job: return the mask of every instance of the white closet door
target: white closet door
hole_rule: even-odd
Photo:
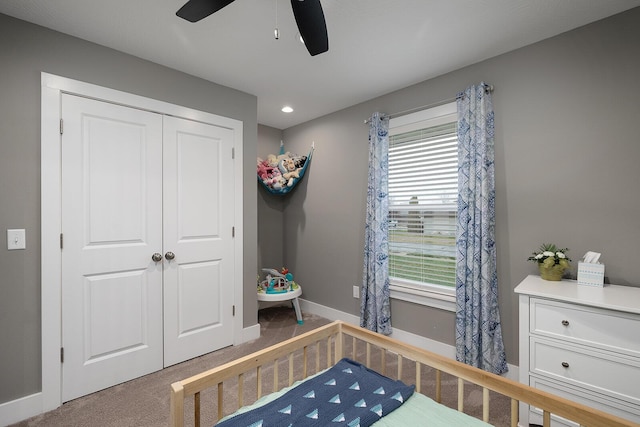
[[[157,370],[163,367],[162,292],[162,262],[154,262],[151,255],[162,250],[162,115],[69,95],[62,95],[62,115],[64,123],[62,142],[62,229],[64,240],[62,256],[62,340],[64,351],[62,401],[66,401]]]
[[[164,347],[165,367],[232,344],[233,340],[233,319],[232,314],[234,286],[234,253],[232,232],[234,213],[234,162],[232,153],[234,138],[232,130],[178,118],[164,116],[164,254],[165,258],[164,279]]]

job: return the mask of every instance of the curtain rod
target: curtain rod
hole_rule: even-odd
[[[384,117],[391,118],[404,115],[409,113],[435,107],[455,101],[463,95],[461,94],[454,97],[439,101],[435,103],[429,104],[398,112],[389,114],[382,114]],[[485,93],[493,92],[494,89],[493,85],[489,85],[485,84]],[[369,124],[372,118],[364,119],[364,124]]]

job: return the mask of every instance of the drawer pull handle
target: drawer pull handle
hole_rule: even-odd
[[[567,326],[569,325],[569,321],[567,320],[562,320],[561,322],[563,326]]]
[[[561,363],[562,367],[567,368],[569,367],[569,363],[567,362],[563,362]]]

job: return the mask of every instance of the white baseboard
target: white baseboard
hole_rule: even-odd
[[[391,337],[423,349],[433,352],[451,359],[455,359],[456,352],[455,347],[450,345],[399,329],[394,327]],[[313,314],[320,316],[332,321],[339,320],[358,326],[360,317],[325,306],[303,299],[299,299],[301,310]],[[509,371],[502,376],[518,382],[519,366],[508,364]]]
[[[0,426],[4,426],[15,423],[30,418],[43,412],[42,403],[42,393],[36,393],[31,395],[0,404]]]
[[[260,338],[260,324],[255,324],[255,325],[248,327],[243,328],[241,332],[240,337],[237,337],[237,341],[233,343],[236,345],[256,339]]]
[[[325,306],[300,298],[299,297],[300,307],[303,312],[305,311],[332,321],[336,320],[340,320],[354,325],[359,326],[359,317]]]

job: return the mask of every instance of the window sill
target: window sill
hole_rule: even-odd
[[[433,285],[429,286],[419,286],[396,282],[390,283],[390,297],[394,299],[401,300],[453,312],[456,312],[455,289],[442,286]]]

